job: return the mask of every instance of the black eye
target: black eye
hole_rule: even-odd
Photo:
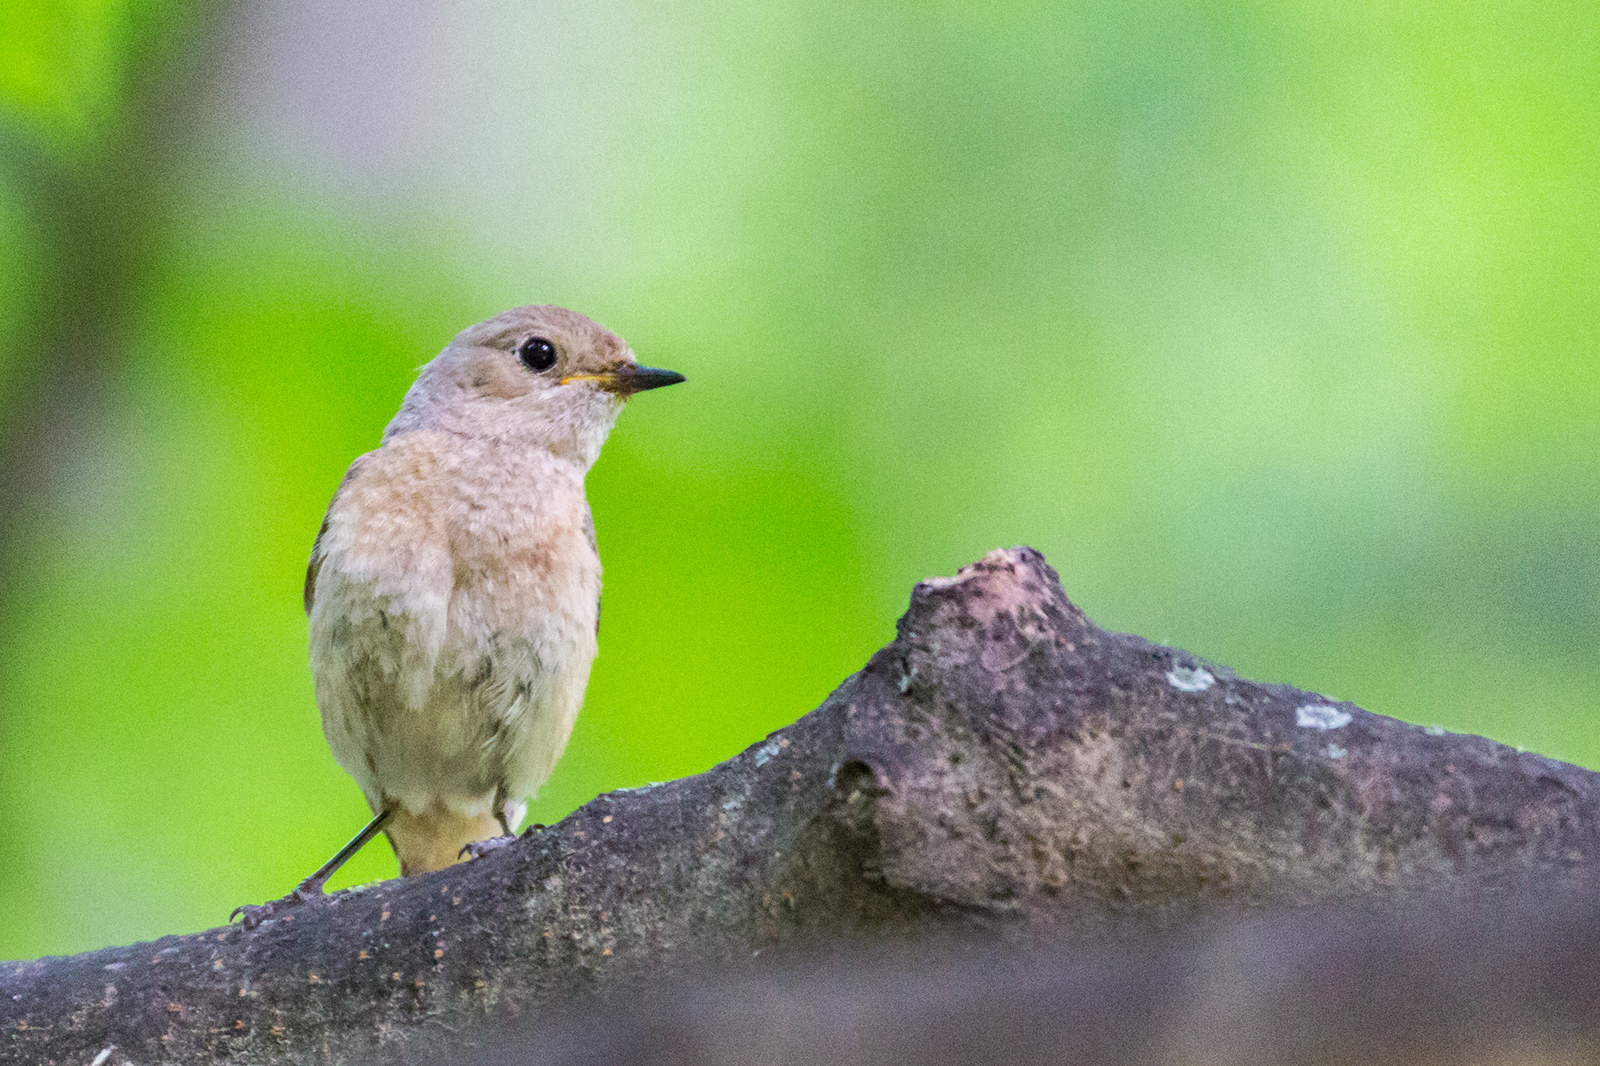
[[[550,369],[557,361],[556,349],[552,342],[542,337],[530,337],[519,346],[518,354],[523,364],[533,371],[540,372]]]

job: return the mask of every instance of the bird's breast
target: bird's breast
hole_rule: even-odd
[[[581,470],[546,453],[515,452],[442,434],[416,432],[392,439],[370,456],[330,510],[312,618],[314,644],[319,630],[336,637],[370,614],[380,620],[371,637],[404,654],[413,692],[435,671],[479,670],[481,658],[507,646],[523,645],[545,667],[558,670],[571,655],[592,657],[602,568],[591,535]]]
[[[452,488],[448,522],[451,575],[450,609],[452,628],[531,629],[593,627],[602,567],[588,530],[588,510],[581,480],[557,461],[512,463],[497,476],[459,480]]]

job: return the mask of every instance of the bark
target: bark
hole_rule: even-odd
[[[546,1014],[579,998],[819,944],[976,937],[1001,946],[1175,926],[1221,910],[1356,899],[1397,907],[1429,890],[1489,892],[1553,883],[1594,864],[1600,849],[1600,781],[1594,773],[1475,737],[1426,730],[1285,686],[1252,683],[1183,652],[1098,629],[1071,603],[1038,552],[999,550],[952,578],[919,583],[895,639],[812,713],[709,772],[663,785],[602,795],[554,827],[531,830],[514,846],[457,868],[332,896],[247,933],[238,927],[0,968],[0,1018],[8,1035],[2,1061],[84,1063],[111,1047],[105,1063],[419,1060],[440,1040],[470,1042],[484,1019]]]

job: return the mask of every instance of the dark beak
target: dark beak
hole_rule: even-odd
[[[683,382],[684,376],[674,371],[640,366],[631,363],[602,373],[570,375],[561,379],[561,384],[579,381],[593,381],[603,390],[625,397],[635,393]]]

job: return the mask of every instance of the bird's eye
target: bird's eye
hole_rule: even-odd
[[[552,341],[542,337],[530,337],[519,346],[518,354],[523,364],[533,371],[540,372],[550,369],[557,362],[557,353]]]

